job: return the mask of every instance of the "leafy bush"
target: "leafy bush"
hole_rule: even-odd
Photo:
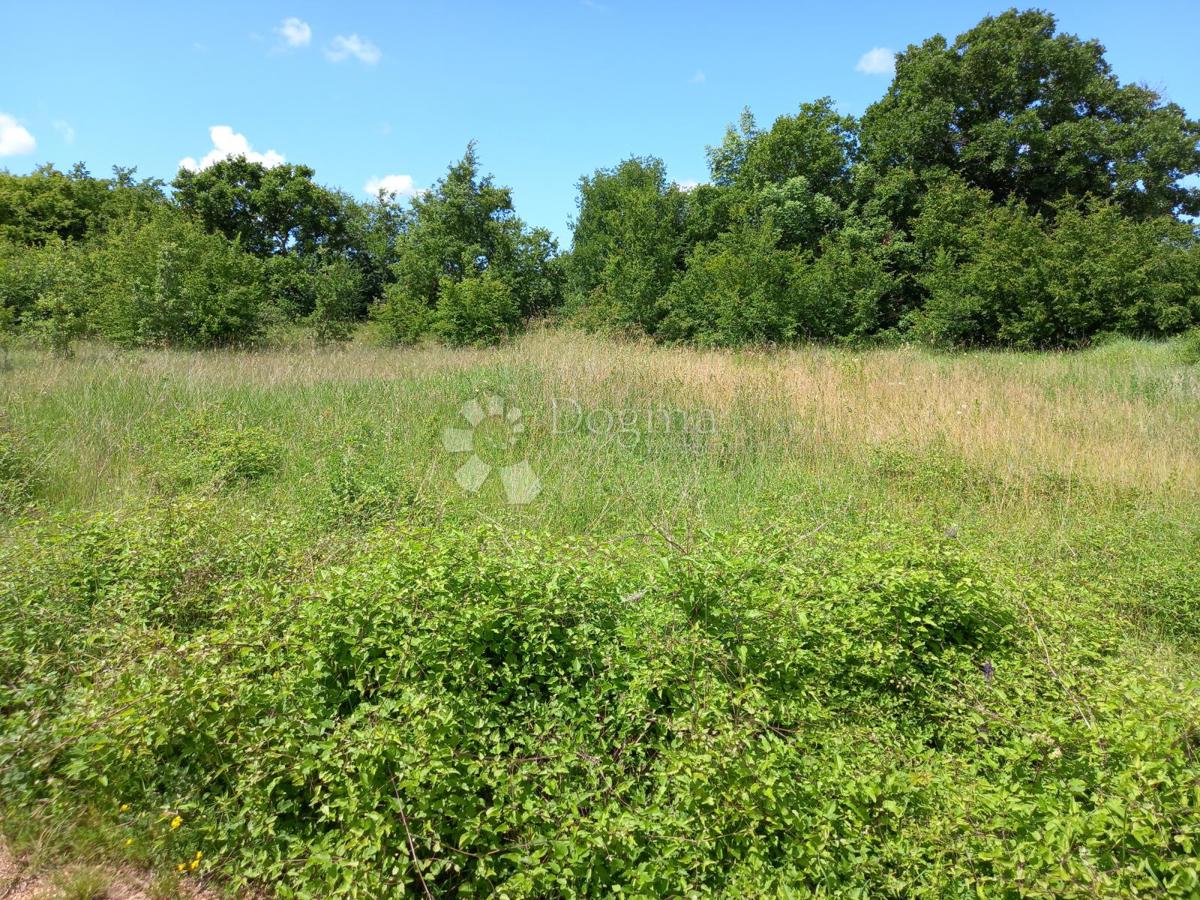
[[[571,310],[584,327],[655,332],[661,300],[673,281],[683,244],[684,194],[668,182],[661,159],[633,157],[608,170],[600,170],[580,180],[579,214],[575,223],[573,246],[568,264],[567,279]]]
[[[215,520],[207,502],[187,501],[94,520],[50,522],[0,547],[0,680],[0,783],[6,804],[44,816],[87,808],[117,834],[136,836],[141,852],[170,863],[202,857],[201,872],[270,884],[282,894],[376,896],[426,890],[435,895],[890,893],[952,895],[962,889],[1068,895],[1188,892],[1196,887],[1195,696],[1105,653],[1105,632],[1078,625],[1067,643],[1026,624],[1028,604],[947,542],[928,543],[894,530],[851,543],[792,532],[725,538],[671,559],[494,534],[404,528],[360,535],[354,555],[326,568],[286,552],[295,531],[283,522]]]
[[[824,340],[872,335],[896,324],[892,301],[898,292],[898,281],[879,252],[881,235],[867,224],[856,221],[820,241],[820,254],[797,269],[792,281],[796,321],[796,334],[807,339]]]
[[[656,334],[664,340],[693,340],[700,344],[726,346],[789,340],[795,335],[797,324],[789,286],[797,259],[795,254],[777,249],[777,232],[769,222],[756,227],[739,226],[711,243],[699,245],[689,259],[686,270],[671,287],[660,305],[664,313]]]
[[[432,311],[426,303],[424,299],[414,294],[403,284],[397,282],[388,285],[385,289],[383,298],[371,309],[372,318],[379,323],[386,339],[394,344],[409,345],[419,342],[421,338],[429,332],[433,318]]]
[[[389,467],[369,464],[352,450],[335,459],[329,468],[328,477],[329,492],[325,508],[333,520],[362,526],[397,518],[410,509],[416,500],[416,492],[407,479]]]
[[[469,277],[459,282],[443,278],[432,322],[432,331],[449,344],[458,346],[492,344],[514,333],[521,324],[520,308],[507,283],[500,277],[489,271],[480,276]]]
[[[1176,338],[1172,345],[1172,349],[1177,359],[1188,365],[1200,365],[1200,326],[1196,326]]]
[[[359,303],[362,287],[362,275],[348,260],[337,258],[321,266],[314,276],[314,304],[309,319],[317,343],[321,345],[342,342],[348,339],[353,331],[355,311]]]
[[[976,207],[970,217],[954,225],[942,219],[946,209],[929,205],[915,224],[919,246],[929,254],[927,268],[918,278],[930,294],[927,303],[910,318],[916,336],[936,343],[962,345],[1000,343],[1028,349],[1084,345],[1092,335],[1112,332],[1148,338],[1178,332],[1200,316],[1200,249],[1190,228],[1169,218],[1141,222],[1123,217],[1113,204],[1063,205],[1051,225],[1016,202],[999,207]]]
[[[201,347],[253,341],[261,330],[267,294],[262,263],[219,234],[208,233],[196,222],[173,211],[164,210],[145,220],[130,219],[115,227],[102,241],[97,251],[96,327],[103,336],[122,346],[166,346]]]
[[[89,332],[92,317],[90,308],[92,283],[95,277],[93,258],[83,246],[49,238],[43,245],[24,247],[0,242],[0,305],[11,328],[29,331],[42,338],[51,349],[60,354],[70,353],[71,342]]]
[[[280,466],[282,449],[277,439],[262,428],[220,424],[211,416],[200,416],[184,424],[169,437],[163,451],[168,457],[161,474],[165,488],[178,489],[200,487],[215,489],[256,482],[275,472]]]

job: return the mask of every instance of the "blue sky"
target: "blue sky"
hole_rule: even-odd
[[[63,167],[82,159],[99,175],[115,164],[137,165],[140,173],[170,179],[185,157],[201,163],[217,141],[225,151],[243,148],[314,166],[319,180],[363,197],[368,180],[389,177],[396,188],[428,186],[474,137],[485,168],[512,188],[521,217],[566,236],[579,176],[635,153],[661,156],[674,180],[692,183],[706,178],[704,150],[748,104],[764,124],[808,99],[830,94],[843,112],[858,114],[887,89],[886,52],[940,31],[950,38],[1006,4],[940,1],[921,4],[740,2],[637,3],[630,0],[561,0],[557,2],[225,3],[33,3],[5,0],[0,17],[0,166],[22,173],[47,160]],[[1144,0],[1140,2],[1076,1],[1043,4],[1059,17],[1060,29],[1101,40],[1120,79],[1146,83],[1200,116],[1200,83],[1195,64],[1200,25],[1194,0]]]

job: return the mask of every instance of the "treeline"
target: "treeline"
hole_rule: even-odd
[[[1200,214],[1200,191],[1185,180],[1200,173],[1200,124],[1144,86],[1117,81],[1098,43],[1059,33],[1050,13],[1014,10],[985,20],[952,43],[938,35],[898,55],[892,86],[860,119],[839,114],[829,98],[817,100],[761,129],[748,110],[709,153],[711,182],[687,190],[671,182],[660,159],[637,156],[581,179],[571,251],[561,253],[548,230],[528,227],[514,212],[511,191],[481,174],[473,145],[434,187],[404,203],[383,195],[365,204],[318,184],[309,167],[225,160],[199,172],[181,171],[170,186],[119,168],[107,179],[45,167],[26,177],[0,173],[0,330],[34,333],[61,350],[77,337],[95,335],[125,346],[252,344],[278,326],[305,323],[321,343],[346,339],[357,322],[371,317],[390,340],[407,344],[432,336],[452,344],[487,343],[512,334],[533,317],[554,313],[589,328],[639,333],[661,340],[724,346],[786,342],[912,340],[954,346],[1071,347],[1110,333],[1161,337],[1200,325],[1200,239],[1190,217]]]
[[[1200,213],[1200,192],[1181,180],[1200,171],[1200,124],[1144,86],[1119,84],[1097,43],[1058,33],[1050,13],[1012,11],[983,21],[951,44],[939,35],[898,55],[892,86],[859,120],[838,114],[829,98],[813,102],[761,129],[748,110],[708,154],[712,182],[687,191],[669,182],[661,160],[636,157],[582,179],[568,279],[568,306],[577,317],[597,327],[624,327],[665,340],[724,345],[810,340],[917,339],[942,345],[1078,346],[1108,332],[1161,337],[1200,323],[1200,252],[1194,227],[1182,218]]]
[[[510,191],[479,175],[474,145],[437,185],[405,206],[386,194],[364,204],[315,182],[312,168],[287,163],[268,168],[241,158],[225,159],[199,172],[181,170],[170,187],[155,179],[137,181],[134,170],[116,169],[109,179],[94,178],[81,164],[65,174],[47,166],[26,177],[0,173],[0,301],[6,328],[30,333],[63,351],[78,337],[97,336],[121,345],[198,347],[253,344],[279,326],[308,324],[319,343],[346,340],[356,322],[376,313],[390,337],[410,342],[430,331],[452,344],[493,340],[516,329],[525,319],[560,303],[562,279],[556,244],[547,230],[527,227],[513,212]]]

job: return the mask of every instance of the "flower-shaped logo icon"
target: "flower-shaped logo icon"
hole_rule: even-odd
[[[493,470],[497,470],[507,502],[514,505],[527,504],[536,498],[541,490],[541,484],[526,458],[507,465],[505,457],[512,453],[525,429],[521,410],[514,406],[507,406],[501,397],[489,395],[481,399],[473,399],[461,405],[460,414],[470,427],[447,426],[442,433],[442,444],[449,453],[469,453],[470,457],[455,471],[454,478],[462,488],[471,493],[480,491]]]

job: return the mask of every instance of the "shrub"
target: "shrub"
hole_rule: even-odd
[[[790,340],[795,334],[797,322],[789,283],[798,260],[795,254],[776,249],[777,233],[770,223],[755,226],[741,225],[711,243],[699,245],[689,258],[686,270],[674,283],[661,302],[662,319],[656,335],[665,340],[692,340],[705,345],[729,346]]]
[[[205,232],[200,224],[174,211],[163,210],[142,221],[131,219],[116,226],[103,240],[98,251],[97,328],[102,335],[122,346],[161,346],[202,347],[253,341],[261,331],[267,295],[262,263],[222,235]]]
[[[95,278],[93,257],[85,246],[50,238],[41,246],[22,246],[0,243],[0,308],[4,308],[9,330],[22,329],[36,334],[55,352],[61,355],[69,354],[72,341],[88,333],[91,322],[91,288]]]
[[[1200,326],[1195,326],[1176,338],[1172,343],[1172,349],[1177,359],[1186,365],[1200,365]]]
[[[508,284],[500,277],[487,272],[482,275],[469,277],[460,282],[442,279],[431,329],[444,341],[455,346],[493,344],[513,334],[521,324],[520,309]]]
[[[397,518],[412,507],[416,499],[416,492],[409,481],[389,467],[369,464],[357,453],[347,452],[333,461],[328,473],[329,492],[325,510],[333,520],[361,526]]]
[[[1052,224],[1015,202],[993,208],[974,203],[956,225],[946,220],[947,207],[929,203],[914,226],[918,247],[926,254],[925,269],[918,277],[930,296],[922,309],[909,319],[915,335],[935,343],[961,345],[996,343],[1029,349],[1084,346],[1097,334],[1118,333],[1138,337],[1156,337],[1178,332],[1200,318],[1200,248],[1190,227],[1167,217],[1138,222],[1123,216],[1114,204],[1090,203],[1061,204]]]
[[[261,428],[222,424],[207,416],[199,416],[186,423],[174,434],[169,436],[163,450],[168,457],[162,473],[165,488],[178,489],[201,487],[212,490],[256,482],[275,472],[280,466],[282,448],[276,438]]]
[[[829,340],[846,337],[862,337],[876,333],[895,324],[892,303],[899,290],[897,280],[879,254],[881,234],[861,223],[855,223],[823,239],[820,244],[820,253],[797,268],[792,280],[793,305],[795,310],[797,336],[810,339]]]
[[[313,329],[315,339],[319,345],[342,342],[348,339],[353,332],[355,311],[358,306],[362,288],[362,276],[358,269],[347,260],[338,258],[322,265],[314,275],[314,305],[308,320]]]
[[[423,299],[412,292],[403,283],[395,282],[385,288],[383,298],[372,307],[371,316],[380,325],[386,339],[394,344],[409,345],[417,343],[429,332],[432,321],[432,311]]]
[[[573,247],[568,261],[567,278],[571,310],[582,325],[606,329],[637,330],[651,335],[655,331],[662,298],[675,276],[684,237],[685,195],[668,182],[662,160],[633,157],[608,170],[599,170],[579,182],[579,214],[574,225]],[[603,311],[597,315],[592,307]]]
[[[1066,640],[1011,613],[1011,586],[974,564],[952,541],[929,542],[892,529],[852,543],[779,528],[769,535],[716,538],[689,554],[658,560],[617,548],[571,546],[508,534],[403,528],[356,535],[354,553],[329,566],[307,552],[288,564],[286,523],[259,520],[221,525],[208,505],[191,501],[82,522],[53,522],[0,546],[0,683],[0,778],[7,813],[47,817],[88,811],[89,827],[138,836],[140,853],[171,863],[203,853],[202,871],[269,885],[282,894],[489,896],[850,893],[956,895],[966,885],[982,895],[1022,887],[1037,895],[1188,894],[1195,885],[1195,695],[1106,654],[1096,623],[1079,624]]]

